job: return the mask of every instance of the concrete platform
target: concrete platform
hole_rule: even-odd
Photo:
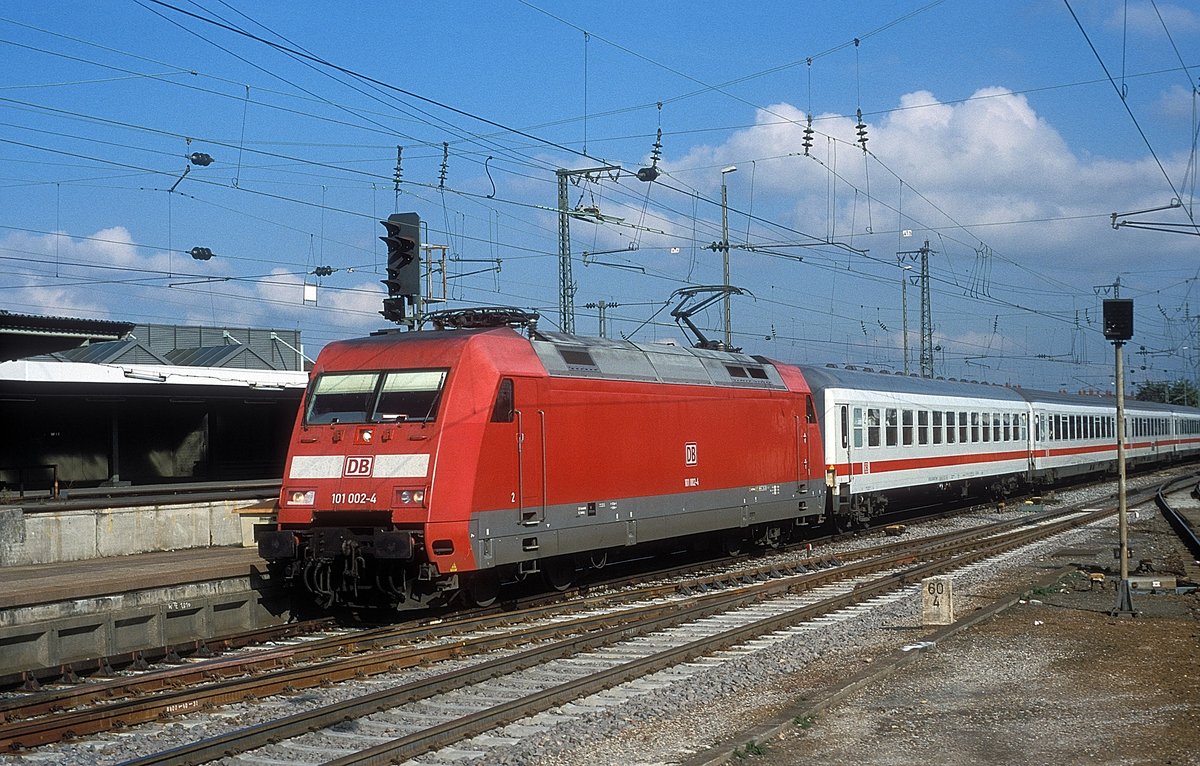
[[[284,623],[290,618],[287,599],[270,583],[265,566],[253,548],[226,547],[150,553],[58,563],[3,567],[0,571],[0,677],[106,657],[112,658],[178,646],[190,646],[203,639]]]

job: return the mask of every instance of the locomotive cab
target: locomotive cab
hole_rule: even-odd
[[[433,604],[460,586],[458,572],[473,569],[469,541],[456,538],[457,520],[465,519],[475,471],[466,469],[482,423],[497,410],[511,410],[512,382],[503,390],[494,363],[482,363],[472,341],[479,332],[390,334],[332,344],[319,356],[295,427],[279,500],[278,529],[259,537],[259,554],[270,562],[274,573],[314,594],[319,605],[368,604],[409,607]],[[456,447],[440,458],[442,486],[434,490],[440,447],[447,431]]]

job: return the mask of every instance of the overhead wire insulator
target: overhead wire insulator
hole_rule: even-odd
[[[866,151],[866,144],[868,140],[867,133],[867,127],[862,119],[862,112],[860,108],[856,112],[858,121],[855,127],[858,137],[857,141],[861,146],[865,154]]]
[[[443,141],[443,159],[439,173],[439,189],[444,189],[445,181],[447,177],[448,159],[448,143]]]
[[[804,136],[803,143],[804,153],[805,157],[810,155],[810,150],[813,145],[813,136],[815,131],[811,127],[813,120],[812,114],[807,114],[807,124],[803,132]]]
[[[398,145],[397,147],[396,162],[394,173],[394,191],[399,194],[402,181],[402,147]]]

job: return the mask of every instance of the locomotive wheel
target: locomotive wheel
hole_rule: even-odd
[[[500,587],[499,579],[493,572],[479,572],[473,577],[467,588],[467,594],[471,603],[479,607],[489,607],[495,604],[498,599]]]
[[[575,582],[575,568],[572,562],[568,560],[552,560],[543,565],[544,578],[549,587],[558,592],[567,591]]]
[[[742,534],[738,532],[730,532],[723,536],[721,542],[722,550],[726,555],[733,556],[738,556],[743,552],[745,540]]]

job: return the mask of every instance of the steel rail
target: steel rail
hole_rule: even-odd
[[[467,631],[492,629],[515,621],[535,619],[566,609],[577,611],[617,602],[659,597],[681,591],[687,593],[796,573],[775,561],[747,569],[694,578],[691,582],[642,585],[636,592],[587,597],[566,603],[553,603],[515,613],[470,616],[435,625],[380,628],[347,636],[336,636],[247,656],[197,663],[186,668],[171,668],[143,681],[136,679],[101,685],[95,690],[84,690],[87,699],[72,700],[69,693],[30,702],[28,708],[9,708],[9,718],[23,718],[115,694],[144,694],[162,689],[170,690],[156,697],[110,702],[103,707],[62,713],[7,727],[0,737],[0,749],[48,744],[69,735],[83,735],[152,720],[167,715],[363,676],[387,672],[474,651],[485,651],[510,644],[513,639],[449,642],[422,650],[407,646],[395,650],[388,647],[439,638]],[[878,567],[881,562],[911,560],[917,556],[971,544],[972,540],[1076,511],[1063,509],[913,540],[893,542],[841,555],[845,560],[876,558],[868,567]],[[549,635],[561,635],[566,628],[560,623],[547,634],[526,632],[513,634],[525,640],[542,640]],[[796,567],[827,568],[838,561],[821,558],[796,561]],[[263,672],[278,669],[277,675],[230,679],[231,675]],[[598,626],[587,620],[570,625],[570,630],[593,630]],[[297,663],[318,661],[336,654],[340,658],[307,667],[292,667]],[[851,576],[859,568],[842,566],[836,576]],[[822,576],[809,574],[803,582],[820,584]],[[371,652],[370,657],[340,656],[352,652]],[[209,684],[181,690],[177,687],[203,682]],[[601,625],[614,619],[610,614],[600,619]]]
[[[611,627],[548,646],[485,662],[453,673],[350,700],[129,761],[128,766],[156,764],[196,764],[238,753],[457,688],[593,648],[651,632],[789,592],[811,589],[836,577],[844,580],[932,555],[936,560],[881,579],[892,587],[1014,547],[1111,515],[1113,509],[1105,509],[989,538],[985,544],[968,540],[949,547],[941,540],[921,550],[922,541],[915,541],[913,550],[895,552],[879,559],[868,560],[809,576],[749,585],[733,593],[719,593],[697,598],[687,606],[666,606],[667,613],[645,622]],[[543,702],[533,706],[527,701],[500,705],[491,717],[481,713],[429,730],[424,745],[416,745],[418,734],[392,743],[396,748],[385,753],[386,745],[366,751],[361,761],[349,756],[345,763],[380,763],[409,756],[511,720],[519,711],[521,716],[557,703],[558,696],[538,693]],[[828,603],[826,612],[872,596],[878,590],[861,586],[847,597],[839,597]],[[577,684],[602,683],[595,678],[575,683],[578,690],[586,687]],[[977,553],[963,554],[959,549],[977,547]],[[568,685],[558,690],[565,694]]]
[[[1200,560],[1200,536],[1189,520],[1169,503],[1167,495],[1177,491],[1180,485],[1197,481],[1198,476],[1194,474],[1189,476],[1178,478],[1160,487],[1155,497],[1155,501],[1162,514],[1195,559]],[[1192,492],[1200,498],[1200,483]]]

